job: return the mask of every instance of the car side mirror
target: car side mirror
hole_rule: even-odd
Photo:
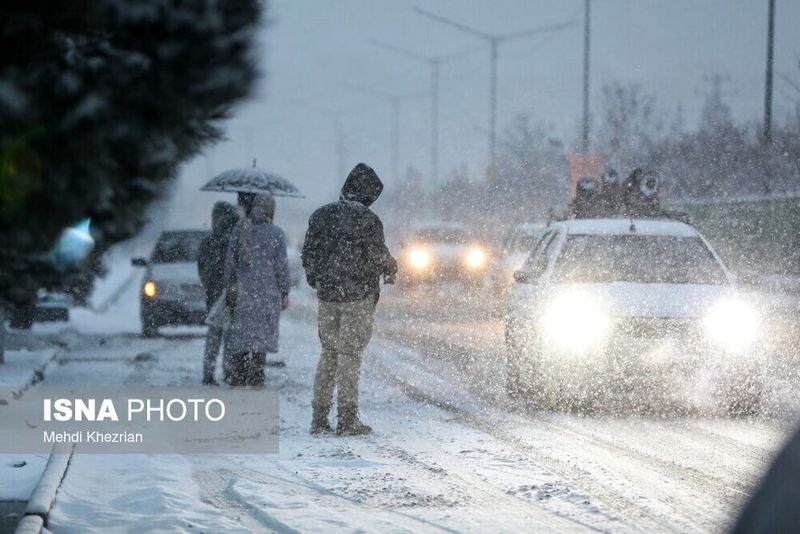
[[[132,258],[131,262],[132,266],[137,267],[145,267],[148,265],[148,261],[146,258],[140,257],[134,257],[136,258]]]
[[[513,278],[515,282],[525,284],[532,284],[536,282],[536,279],[534,275],[528,271],[518,270],[513,273]]]

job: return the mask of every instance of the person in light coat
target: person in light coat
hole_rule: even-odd
[[[275,210],[274,197],[259,194],[253,201],[244,218],[238,223],[231,236],[225,265],[226,299],[228,310],[228,327],[225,334],[226,352],[229,356],[229,384],[234,385],[263,385],[266,354],[278,352],[280,310],[287,308],[290,286],[285,233],[272,222]]]

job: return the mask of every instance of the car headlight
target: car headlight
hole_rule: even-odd
[[[409,264],[414,268],[420,270],[427,268],[431,262],[431,256],[429,252],[425,250],[420,248],[416,248],[411,250],[408,256]]]
[[[155,297],[157,291],[157,287],[155,281],[149,280],[144,284],[142,289],[143,293],[146,297],[151,298]]]
[[[576,291],[558,294],[548,303],[540,320],[540,330],[545,346],[558,350],[576,354],[581,354],[591,350],[602,349],[606,342],[611,331],[612,321],[610,316],[599,301],[591,296],[581,292]]]
[[[731,298],[717,303],[709,312],[703,320],[706,333],[710,342],[732,353],[740,353],[749,349],[757,339],[760,329],[760,318],[756,310],[745,301],[735,298]]]
[[[487,260],[487,256],[485,252],[481,249],[477,247],[472,247],[467,253],[464,258],[464,261],[467,267],[474,269],[480,268],[484,266]]]

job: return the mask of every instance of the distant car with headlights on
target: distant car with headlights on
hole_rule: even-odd
[[[507,391],[510,397],[524,397],[546,407],[562,397],[567,389],[577,387],[582,393],[626,391],[637,384],[647,390],[674,391],[685,386],[689,393],[720,402],[732,413],[749,413],[759,409],[764,361],[759,355],[760,313],[736,291],[734,279],[705,239],[691,225],[675,220],[620,218],[614,219],[574,219],[553,223],[520,270],[515,273],[505,317],[507,360]]]
[[[398,280],[401,285],[409,286],[424,282],[456,281],[474,284],[482,284],[486,277],[490,266],[489,248],[475,237],[462,225],[451,223],[441,223],[419,227],[401,242],[401,267]]]
[[[499,254],[492,266],[492,281],[495,289],[504,289],[510,287],[513,282],[513,273],[521,268],[530,253],[545,233],[547,225],[543,223],[525,223],[513,227],[505,237]]]
[[[134,258],[131,263],[135,266],[146,267],[140,291],[140,311],[142,336],[149,337],[157,335],[159,327],[170,325],[203,325],[206,314],[205,291],[198,274],[196,262],[200,243],[209,232],[202,230],[170,230],[161,233],[149,258]]]

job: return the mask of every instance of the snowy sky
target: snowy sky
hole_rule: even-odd
[[[205,221],[215,196],[193,192],[214,174],[230,167],[249,166],[252,160],[293,180],[309,197],[308,201],[284,200],[279,205],[279,219],[292,226],[301,223],[313,206],[334,197],[344,177],[338,175],[339,163],[333,117],[311,108],[341,111],[345,161],[348,168],[359,161],[371,163],[391,188],[390,109],[388,102],[343,86],[346,82],[369,90],[407,95],[429,91],[430,67],[370,45],[370,39],[378,39],[421,54],[446,55],[468,50],[474,53],[442,66],[440,117],[440,173],[443,178],[461,166],[478,175],[487,163],[489,51],[485,42],[423,17],[413,11],[415,5],[490,33],[505,33],[574,19],[577,24],[558,33],[513,40],[501,46],[498,79],[498,128],[500,133],[514,113],[524,112],[548,122],[568,141],[575,140],[581,112],[583,0],[433,0],[416,2],[401,0],[273,0],[269,5],[269,22],[261,36],[262,65],[266,73],[255,98],[240,107],[228,125],[228,139],[185,167],[177,187],[182,199],[168,224],[192,225]],[[688,129],[697,125],[705,74],[720,73],[731,77],[726,87],[736,119],[742,121],[761,121],[764,94],[767,0],[592,0],[592,106],[597,110],[602,84],[615,80],[641,84],[647,91],[656,94],[664,113],[673,113],[679,101],[683,106]],[[798,97],[781,78],[782,72],[800,80],[800,1],[777,0],[775,55],[775,115],[779,121],[789,113]],[[430,168],[430,97],[418,96],[401,103],[399,158],[401,171],[412,165],[427,175]]]

